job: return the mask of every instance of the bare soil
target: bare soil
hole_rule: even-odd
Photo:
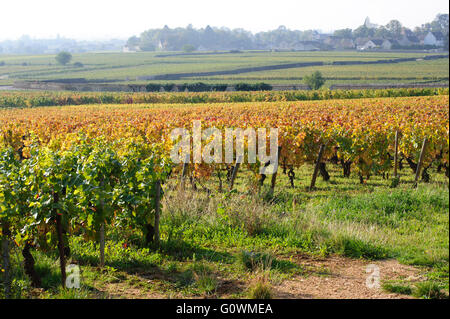
[[[297,276],[274,287],[275,298],[280,299],[401,299],[412,298],[411,296],[389,293],[385,291],[380,287],[376,287],[369,288],[366,282],[368,277],[373,273],[373,269],[366,273],[367,265],[376,265],[379,269],[379,284],[386,280],[397,280],[401,279],[411,282],[423,281],[419,268],[403,265],[397,261],[392,259],[372,262],[363,260],[358,260],[335,256],[324,259],[312,259],[308,257],[299,257],[298,263],[305,267],[312,270],[311,275],[307,276]]]
[[[309,256],[299,255],[293,260],[305,269],[305,274],[295,276],[273,287],[274,299],[409,299],[414,297],[386,292],[381,287],[381,283],[386,280],[400,280],[412,283],[425,280],[420,271],[417,267],[403,265],[393,259],[377,261],[358,260],[337,256],[333,256],[321,259]],[[141,275],[138,280],[146,280],[150,287],[154,283],[152,290],[144,289],[138,285],[131,285],[123,282],[111,283],[99,290],[111,298],[144,299],[186,298],[181,295],[164,292],[158,292],[158,283],[159,275],[150,276]],[[210,297],[226,298],[234,294],[244,291],[247,285],[243,282],[218,278],[221,282],[215,295]],[[371,287],[367,286],[367,279],[373,272],[373,267],[366,273],[368,265],[375,265],[379,271],[379,286]],[[193,298],[202,298],[200,295]]]

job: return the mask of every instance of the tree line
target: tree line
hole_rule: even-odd
[[[196,29],[190,24],[185,28],[169,28],[166,24],[163,28],[146,30],[139,36],[133,36],[128,39],[127,46],[132,49],[137,48],[143,51],[182,51],[189,52],[197,50],[241,50],[264,49],[276,49],[294,45],[300,42],[314,41],[318,44],[320,37],[319,31],[311,30],[302,31],[296,30],[291,30],[283,26],[267,32],[252,33],[243,29],[216,28],[208,25],[206,28]],[[365,24],[353,30],[349,28],[337,30],[332,35],[344,39],[352,39],[374,37],[389,39],[400,39],[403,35],[422,37],[429,32],[441,32],[447,39],[447,49],[448,42],[449,14],[439,14],[433,21],[411,30],[405,27],[397,20],[393,20],[384,26],[369,27]]]
[[[421,26],[416,27],[412,30],[402,25],[400,21],[396,20],[392,20],[384,26],[370,27],[363,25],[354,30],[350,29],[342,29],[334,31],[334,36],[351,39],[364,38],[369,37],[398,40],[405,36],[416,36],[420,38],[426,36],[430,32],[442,33],[448,37],[449,29],[449,14],[438,14],[432,22],[424,24]]]

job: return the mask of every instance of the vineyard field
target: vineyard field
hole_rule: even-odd
[[[237,75],[198,76],[193,75],[171,81],[177,83],[204,81],[208,83],[228,83],[232,84],[243,81],[254,83],[262,81],[272,84],[302,84],[302,77],[316,70],[323,72],[327,80],[326,86],[338,83],[354,84],[369,83],[404,83],[433,81],[447,83],[449,78],[448,65],[448,58],[426,61],[422,58],[437,54],[409,52],[290,52],[245,51],[240,53],[220,52],[201,52],[190,55],[186,55],[169,52],[165,54],[156,52],[120,53],[90,53],[74,54],[72,61],[82,63],[84,67],[78,67],[71,65],[61,66],[56,63],[53,55],[26,56],[22,55],[14,56],[2,55],[0,59],[4,64],[0,69],[0,85],[9,85],[17,81],[44,81],[73,80],[82,79],[96,83],[143,83],[154,82],[153,76],[174,74],[224,71],[286,64],[319,62],[326,65],[302,68],[291,68],[284,70],[264,70],[256,72],[247,71]],[[416,61],[391,64],[357,65],[332,65],[333,62],[363,62],[399,59],[406,58],[419,59]]]
[[[9,92],[0,98],[11,103],[0,109],[0,216],[3,253],[0,296],[19,298],[188,298],[204,297],[225,298],[258,298],[257,288],[263,286],[273,298],[286,298],[286,284],[320,285],[319,278],[335,279],[346,274],[327,268],[327,261],[338,261],[361,267],[374,262],[399,272],[383,280],[380,291],[370,291],[360,283],[363,278],[355,278],[355,283],[369,297],[405,298],[420,297],[421,286],[433,287],[433,297],[448,296],[449,208],[449,101],[448,90],[442,89],[431,92],[409,90],[375,91],[338,91],[313,98],[314,92],[278,92],[183,94],[107,94],[112,101],[96,104],[106,93],[79,94],[73,93]],[[194,121],[200,121],[203,129],[214,127],[222,131],[228,128],[278,128],[279,171],[265,182],[258,169],[265,163],[224,163],[182,165],[173,163],[170,154],[175,142],[169,137],[174,129],[183,128],[192,133]],[[81,288],[75,290],[60,288],[66,281],[66,265],[77,265],[82,271]],[[396,132],[398,136],[398,176],[393,177]],[[321,169],[315,187],[309,187],[316,163]],[[392,286],[410,287],[411,294],[403,294],[393,290]],[[230,172],[237,167],[234,188],[230,184]],[[323,299],[325,292],[315,292],[311,297]],[[290,297],[298,298],[306,291],[297,291]],[[324,150],[319,163],[317,158],[322,146]],[[75,100],[82,105],[66,105]],[[244,151],[250,151],[248,140]],[[350,290],[340,292],[348,297]]]
[[[388,152],[392,150],[393,137],[398,129],[404,135],[400,143],[400,151],[412,160],[417,161],[422,139],[428,136],[430,144],[427,161],[435,160],[440,156],[440,164],[448,166],[448,95],[435,97],[423,97],[346,100],[336,100],[313,102],[275,102],[220,104],[144,105],[133,106],[127,105],[81,106],[57,108],[36,108],[18,111],[6,109],[0,112],[0,121],[3,136],[0,145],[11,146],[16,149],[32,142],[34,133],[41,143],[58,146],[63,145],[79,132],[92,136],[105,136],[113,140],[119,140],[125,136],[133,138],[143,143],[166,143],[165,149],[170,149],[169,135],[172,129],[179,128],[191,129],[193,120],[202,120],[205,128],[214,126],[220,129],[228,128],[240,128],[277,127],[280,131],[279,143],[282,148],[281,161],[290,165],[299,166],[305,162],[314,162],[320,144],[328,144],[329,156],[333,155],[332,150],[339,149],[338,154],[339,159],[361,164],[369,172],[376,167],[382,172],[391,167]]]
[[[153,316],[158,312],[169,318],[296,318],[306,306],[350,315],[357,300],[409,300],[434,306],[450,298],[450,119],[449,18],[447,1],[314,1],[229,1],[217,4],[211,1],[80,1],[63,5],[54,1],[17,1],[2,1],[0,21],[0,296],[1,314],[26,310],[37,313],[40,305],[50,306],[59,317],[71,310],[68,300],[81,299],[73,304],[101,302],[100,312],[124,306],[123,300]],[[380,315],[387,315],[385,306],[376,308]],[[66,308],[59,312],[50,302]],[[333,299],[338,307],[325,307]],[[408,301],[404,310],[415,311]]]

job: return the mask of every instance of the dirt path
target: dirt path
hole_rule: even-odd
[[[412,298],[409,296],[389,293],[377,287],[369,288],[366,281],[371,274],[374,275],[374,268],[369,269],[371,272],[366,272],[368,265],[374,265],[378,267],[379,271],[380,284],[385,280],[405,279],[412,282],[423,280],[418,269],[411,266],[401,265],[395,260],[387,260],[371,262],[340,257],[332,257],[320,260],[303,257],[299,257],[298,263],[312,270],[312,274],[308,276],[298,276],[279,285],[274,287],[275,293],[275,298],[286,299],[382,299],[405,298]]]
[[[303,255],[299,255],[293,260],[305,270],[305,274],[297,275],[278,284],[273,286],[274,299],[408,299],[412,296],[389,293],[383,290],[380,286],[383,281],[388,280],[402,280],[412,283],[425,280],[419,268],[403,265],[393,259],[378,261],[359,260],[336,256],[321,259]],[[205,298],[200,295],[187,297],[180,293],[170,293],[159,288],[162,279],[168,279],[159,274],[141,274],[137,276],[130,276],[126,281],[110,283],[100,288],[98,297],[114,298],[137,299],[198,298]],[[216,295],[212,298],[232,298],[237,293],[244,292],[247,288],[247,284],[242,281],[219,278],[220,284]],[[379,286],[368,287],[368,277],[377,275],[377,270],[379,275]],[[128,280],[133,277],[133,281]],[[369,281],[369,285],[374,282]]]
[[[114,299],[166,299],[169,297],[164,294],[152,291],[148,291],[135,287],[130,287],[130,285],[122,283],[113,283],[115,284],[110,284],[105,287],[100,291],[107,294],[107,298]]]

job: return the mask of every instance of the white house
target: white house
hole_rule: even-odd
[[[158,45],[158,49],[162,50],[166,50],[168,46],[168,42],[166,41],[159,40]]]
[[[360,47],[360,50],[368,50],[376,48],[377,46],[374,42],[373,40],[368,40],[365,44]]]
[[[391,50],[391,49],[393,45],[393,44],[390,40],[384,39],[381,45],[381,47],[385,50]]]
[[[363,50],[380,49],[389,50],[392,48],[392,44],[389,40],[375,39],[371,39],[373,40],[368,40],[365,44],[359,47],[359,50]]]
[[[444,45],[444,35],[440,32],[429,32],[425,37],[423,43],[425,45],[430,45],[439,47],[443,47]]]
[[[404,35],[398,40],[398,44],[402,46],[409,46],[416,45],[420,44],[420,41],[416,36],[412,35]]]
[[[354,49],[355,47],[355,43],[352,39],[338,38],[340,37],[330,36],[323,43],[337,50],[343,50]]]
[[[368,41],[370,39],[366,38],[358,38],[356,39],[355,39],[354,43],[357,49],[357,50],[361,50]]]
[[[139,46],[135,46],[131,47],[127,46],[123,46],[122,48],[122,52],[127,53],[132,53],[141,51]]]

